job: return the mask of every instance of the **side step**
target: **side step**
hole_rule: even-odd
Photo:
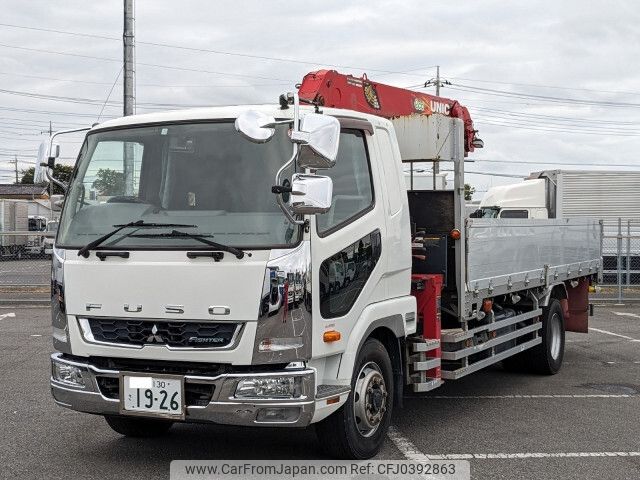
[[[429,351],[431,355],[435,354],[440,348],[440,341],[437,339],[425,339],[417,337],[411,337],[407,339],[406,348],[406,352],[407,384],[410,388],[412,392],[417,393],[427,392],[441,386],[443,382],[440,376],[441,358],[428,355]]]

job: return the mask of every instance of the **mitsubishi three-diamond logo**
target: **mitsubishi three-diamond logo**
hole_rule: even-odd
[[[165,340],[161,337],[163,336],[158,335],[158,330],[157,325],[154,324],[151,331],[151,335],[147,336],[146,343],[153,343],[155,342],[159,343],[163,343],[164,341]]]

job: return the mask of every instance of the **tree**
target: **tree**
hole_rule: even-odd
[[[476,190],[474,186],[473,188],[470,184],[465,183],[464,186],[464,198],[467,202],[468,201],[472,200],[472,197]]]
[[[66,184],[70,181],[74,166],[68,165],[56,164],[53,169],[53,177],[58,180]],[[22,177],[20,181],[21,184],[34,184],[34,179],[35,167],[31,167],[21,171]],[[58,186],[54,184],[53,194],[64,194],[63,190]],[[48,182],[42,182],[43,187]]]
[[[106,168],[108,169],[99,169],[96,175],[96,179],[93,183],[93,187],[100,195],[107,196],[122,195],[124,191],[124,174],[125,173]]]

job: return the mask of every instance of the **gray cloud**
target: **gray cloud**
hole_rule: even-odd
[[[149,103],[200,105],[271,102],[301,79],[305,73],[330,63],[356,67],[340,70],[399,86],[418,85],[434,75],[434,70],[418,68],[440,64],[443,76],[456,84],[541,95],[633,103],[640,103],[640,73],[637,68],[640,40],[640,10],[635,1],[603,2],[568,1],[508,2],[492,0],[438,4],[417,1],[325,1],[321,2],[197,1],[138,0],[136,6],[137,40],[317,62],[311,65],[189,51],[137,44],[138,112],[150,111]],[[561,169],[564,163],[637,163],[638,136],[613,136],[625,131],[639,135],[640,109],[557,104],[446,89],[442,93],[471,107],[486,148],[472,155],[477,158],[553,162]],[[0,46],[0,89],[104,100],[120,69],[121,43],[117,40],[78,37],[0,26],[0,44],[113,59],[114,62],[20,50]],[[55,128],[96,121],[101,106],[22,97],[0,93],[0,182],[10,180],[7,154],[14,150],[36,150],[40,132],[51,119]],[[122,35],[122,0],[91,2],[75,0],[65,2],[4,0],[1,22],[117,37]],[[468,169],[518,174],[555,166],[477,163]],[[468,175],[479,189],[509,181],[503,178]],[[159,68],[141,64],[158,64],[189,69],[234,73],[238,76]],[[74,157],[80,144],[63,142],[63,156]],[[120,103],[123,90],[119,79],[109,100]],[[120,115],[121,106],[109,105],[104,109],[106,117]],[[557,88],[539,88],[490,82],[549,85]],[[407,74],[384,74],[373,70],[411,71]],[[28,109],[54,113],[29,113],[7,109]],[[21,156],[21,168],[34,159]],[[595,91],[565,90],[558,87],[583,88]],[[544,115],[576,120],[555,121]],[[512,113],[542,115],[538,117],[516,116]],[[567,132],[589,130],[589,134]]]

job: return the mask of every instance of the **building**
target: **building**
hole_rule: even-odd
[[[0,199],[21,200],[49,200],[49,185],[20,184],[0,184]]]

